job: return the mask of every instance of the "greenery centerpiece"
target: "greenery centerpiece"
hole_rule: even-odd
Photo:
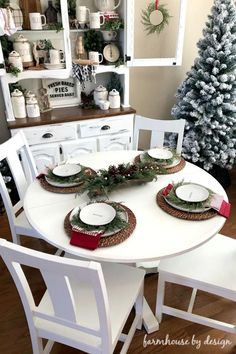
[[[94,231],[96,228],[96,231],[103,231],[104,233],[113,232],[120,230],[126,227],[128,224],[126,220],[124,220],[124,210],[120,204],[121,203],[117,203],[112,202],[108,203],[115,209],[116,213],[116,214],[113,220],[107,224],[103,225],[95,225],[97,226],[87,224],[83,222],[80,218],[80,213],[81,209],[79,209],[77,213],[73,215],[70,222],[72,226],[77,226],[83,230],[88,231]]]
[[[158,165],[154,162],[140,162],[138,163],[134,163],[120,164],[117,166],[112,165],[107,169],[101,169],[97,171],[95,175],[91,176],[85,176],[80,180],[84,182],[78,193],[81,193],[87,191],[90,198],[102,195],[108,196],[106,195],[116,189],[120,187],[141,183],[149,182],[155,179],[159,171]]]

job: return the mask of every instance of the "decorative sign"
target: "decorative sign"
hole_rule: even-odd
[[[69,78],[65,79],[48,79],[42,80],[43,82],[43,86],[47,91],[48,96],[49,98],[50,104],[52,108],[61,107],[75,106],[79,104],[81,100],[80,97],[80,90],[79,86],[73,78]]]

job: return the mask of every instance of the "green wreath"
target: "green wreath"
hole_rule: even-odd
[[[163,30],[165,26],[169,24],[169,19],[173,16],[170,16],[168,11],[165,7],[165,5],[158,5],[158,8],[156,8],[156,2],[155,2],[148,4],[147,10],[142,10],[142,14],[141,16],[142,20],[141,22],[144,26],[145,27],[145,31],[147,31],[147,35],[154,33],[158,33],[158,34]],[[151,21],[150,17],[152,13],[157,10],[160,11],[163,17],[161,22],[160,23],[155,25]]]

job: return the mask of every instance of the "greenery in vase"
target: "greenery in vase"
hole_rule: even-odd
[[[127,222],[125,221],[123,217],[124,213],[124,209],[122,207],[119,203],[107,203],[110,205],[116,210],[116,215],[114,219],[109,223],[105,225],[101,225],[97,226],[87,224],[82,222],[79,216],[80,214],[81,209],[79,209],[78,213],[73,216],[71,220],[71,226],[75,225],[82,228],[83,230],[90,231],[94,231],[96,228],[96,231],[111,232],[125,228],[127,226]]]
[[[202,209],[206,208],[210,205],[210,201],[213,194],[213,192],[209,189],[205,187],[208,191],[209,193],[209,197],[205,200],[202,202],[187,202],[177,197],[176,193],[176,189],[181,186],[188,183],[183,180],[177,183],[172,183],[173,187],[169,193],[165,198],[167,199],[175,205],[191,211],[193,211],[197,209]]]
[[[108,93],[109,92],[113,90],[111,89],[115,89],[119,92],[120,96],[121,96],[123,92],[123,88],[120,81],[120,75],[119,75],[116,73],[112,73],[111,76],[111,78],[107,86]]]
[[[104,24],[103,25],[101,29],[107,31],[115,31],[120,29],[124,29],[124,24],[123,20],[118,18],[119,19],[106,19]]]
[[[84,33],[84,49],[87,51],[97,51],[100,53],[102,52],[103,46],[103,41],[104,43],[102,36],[100,32],[93,29],[92,30],[88,30],[88,31]]]
[[[83,180],[83,185],[79,192],[80,193],[87,191],[90,198],[96,197],[98,195],[107,195],[113,190],[119,187],[134,183],[142,183],[149,182],[156,178],[159,171],[159,168],[155,162],[142,162],[138,163],[134,163],[120,164],[117,166],[112,165],[107,169],[101,169],[97,171],[96,175],[85,177]]]
[[[9,0],[0,0],[0,8],[7,8],[5,7],[9,6]]]
[[[70,18],[74,19],[76,16],[76,0],[67,0],[68,8],[68,14]],[[60,14],[61,12],[60,0],[56,0],[55,3],[55,7],[59,12]]]
[[[51,23],[47,25],[47,29],[50,30],[54,30],[58,33],[59,32],[63,29],[62,23],[60,22],[56,22],[58,23]]]
[[[21,72],[19,68],[16,67],[12,64],[8,65],[7,66],[7,73],[11,73],[12,75],[17,77],[20,72]]]

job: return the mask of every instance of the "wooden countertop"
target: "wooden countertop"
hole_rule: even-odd
[[[33,118],[17,119],[14,121],[8,122],[8,129],[16,129],[36,126],[52,124],[58,124],[68,122],[84,120],[116,116],[137,113],[134,109],[130,107],[115,109],[110,109],[105,111],[98,109],[82,109],[78,107],[65,107],[61,108],[55,108],[50,111],[42,113],[39,118]]]

